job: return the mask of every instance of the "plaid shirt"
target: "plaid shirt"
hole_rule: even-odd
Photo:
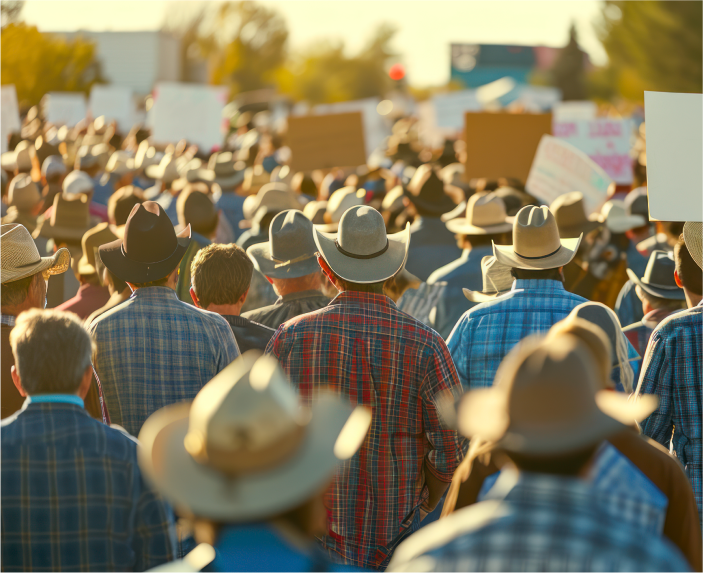
[[[679,551],[667,540],[657,535],[643,535],[640,530],[610,516],[593,503],[594,492],[587,482],[573,478],[506,471],[498,481],[490,499],[458,511],[447,518],[420,530],[398,548],[388,569],[395,571],[690,571],[688,563]]]
[[[503,359],[517,343],[529,335],[548,331],[555,323],[563,319],[577,306],[587,301],[583,298],[565,290],[561,282],[553,280],[514,280],[512,291],[492,301],[475,306],[463,315],[450,335],[447,344],[464,388],[472,389],[492,386],[498,368]]]
[[[228,323],[220,316],[179,301],[174,291],[166,287],[147,287],[136,290],[129,300],[99,316],[89,327],[98,348],[93,361],[102,385],[112,423],[121,425],[131,434],[136,436],[146,420],[154,411],[176,402],[192,400],[202,387],[240,354]]]
[[[653,332],[645,356],[636,394],[656,394],[660,401],[659,408],[641,423],[643,433],[668,448],[671,441],[678,458],[682,462],[691,481],[699,512],[699,517],[703,515],[702,502],[703,498],[701,454],[701,399],[703,344],[703,300],[697,307],[672,314],[662,321]]]
[[[2,570],[10,571],[142,571],[174,559],[176,543],[174,518],[171,509],[144,481],[137,464],[137,444],[121,432],[94,420],[79,405],[63,403],[28,403],[18,413],[2,422],[1,441],[1,460]]]
[[[463,440],[453,431],[445,430],[440,423],[436,399],[441,392],[451,392],[457,398],[462,391],[452,360],[443,341],[434,331],[402,312],[384,295],[347,291],[338,296],[322,309],[293,319],[282,325],[266,349],[275,356],[303,397],[309,400],[316,390],[327,387],[337,391],[352,403],[365,405],[373,411],[372,425],[361,449],[341,467],[328,494],[327,505],[331,510],[325,545],[338,553],[345,562],[364,567],[375,567],[384,560],[393,541],[410,527],[418,507],[426,501],[428,492],[423,475],[423,467],[442,481],[450,482],[454,471],[463,457]]]

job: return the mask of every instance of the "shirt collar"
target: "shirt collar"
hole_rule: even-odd
[[[590,506],[592,499],[592,485],[584,479],[575,477],[544,474],[520,471],[505,468],[500,474],[494,486],[489,492],[485,499],[500,499],[520,501],[528,499],[531,504],[562,506],[568,502]]]
[[[177,298],[176,292],[171,288],[163,286],[159,286],[157,287],[147,287],[139,288],[131,294],[131,298],[151,299],[162,298]]]
[[[332,300],[330,304],[355,304],[376,305],[388,307],[396,307],[395,303],[389,297],[384,294],[379,294],[355,291],[345,291],[340,293]]]
[[[278,302],[282,303],[307,298],[320,297],[324,297],[324,295],[321,291],[317,290],[304,290],[306,291],[301,291],[287,294],[279,298]]]
[[[84,408],[84,401],[78,396],[70,394],[38,394],[40,395],[28,396],[26,402],[27,404],[36,403],[62,403],[73,404],[82,408]]]
[[[16,318],[15,316],[11,315],[1,314],[0,317],[0,324],[2,324],[13,327],[15,326]]]
[[[557,292],[565,290],[562,281],[547,279],[548,280],[538,279],[516,279],[513,283],[512,290],[525,290],[543,292]]]

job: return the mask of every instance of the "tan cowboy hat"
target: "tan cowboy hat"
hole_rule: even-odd
[[[321,255],[335,274],[344,280],[356,283],[367,284],[382,282],[396,275],[403,267],[407,258],[410,239],[410,225],[407,223],[405,230],[395,234],[387,235],[383,218],[379,212],[368,206],[356,206],[346,210],[339,223],[339,232],[335,235],[326,234],[314,226],[314,238]]]
[[[635,400],[630,400],[623,394],[601,389],[603,384],[593,363],[593,354],[576,336],[566,334],[560,337],[547,339],[540,335],[528,337],[508,354],[498,369],[495,386],[469,391],[460,404],[458,413],[459,429],[466,437],[478,436],[506,451],[538,456],[556,455],[580,450],[599,443],[637,421],[644,419],[658,407],[658,399],[652,395],[644,395]]]
[[[582,233],[586,234],[602,225],[598,213],[586,216],[585,204],[582,192],[575,191],[567,193],[556,198],[549,207],[555,217],[561,238],[578,238]]]
[[[202,181],[209,183],[216,183],[222,187],[227,188],[238,187],[244,180],[244,176],[246,167],[244,163],[240,162],[235,163],[234,158],[231,152],[221,152],[213,154],[210,158],[206,169],[198,169],[195,175],[196,179]]]
[[[65,177],[62,184],[62,189],[65,196],[73,196],[93,192],[95,183],[88,174],[82,171],[74,170]]]
[[[174,507],[187,509],[193,515],[223,522],[255,521],[282,513],[302,503],[328,484],[340,462],[351,457],[359,449],[368,429],[372,414],[362,406],[353,409],[336,395],[322,392],[310,409],[300,409],[298,398],[277,362],[255,351],[250,351],[235,360],[203,387],[192,402],[176,404],[161,409],[148,418],[140,432],[139,464],[145,475]]]
[[[125,175],[134,171],[134,161],[127,152],[120,150],[116,150],[108,159],[105,170],[108,173],[113,173],[119,176]]]
[[[287,184],[281,183],[267,183],[260,189],[256,195],[251,195],[246,198],[243,204],[243,212],[245,219],[251,220],[261,206],[270,207],[275,210],[282,211],[290,209],[299,209],[303,206],[298,199],[296,194],[291,191]]]
[[[82,236],[92,227],[89,209],[89,202],[86,195],[77,195],[66,199],[62,194],[58,194],[54,197],[52,213],[50,219],[42,218],[33,235],[36,238],[40,236],[62,241],[80,243]]]
[[[145,172],[146,176],[152,179],[170,183],[179,178],[177,161],[172,152],[164,155],[159,164],[146,167]]]
[[[8,202],[10,206],[14,207],[19,211],[30,211],[35,208],[41,200],[41,195],[37,186],[28,174],[22,173],[12,179],[9,184],[8,191]]]
[[[634,228],[640,227],[646,224],[645,218],[640,215],[636,215],[628,214],[625,203],[619,200],[610,200],[602,206],[600,220],[612,233],[623,233]]]
[[[466,206],[466,217],[448,220],[445,224],[448,230],[456,234],[469,235],[483,235],[509,232],[512,228],[512,220],[507,217],[505,205],[502,199],[492,193],[486,194],[475,194],[470,197]]]
[[[61,274],[70,267],[71,257],[67,248],[60,248],[52,257],[41,257],[34,241],[28,230],[20,224],[2,224],[0,242],[1,275],[0,279],[3,284],[19,280],[33,275],[40,272],[44,272],[50,275]]]
[[[147,140],[143,140],[140,144],[136,153],[134,161],[134,166],[135,170],[141,170],[153,165],[157,165],[161,158],[155,147],[151,146]]]
[[[207,237],[211,235],[217,227],[219,219],[216,208],[207,192],[207,185],[203,183],[194,183],[188,185],[178,196],[176,208],[179,225],[181,229],[190,224],[193,231]]]
[[[305,205],[303,209],[303,212],[307,218],[311,220],[313,224],[324,225],[324,214],[326,213],[328,201],[311,201]]]
[[[522,208],[515,218],[513,226],[513,246],[507,246],[493,245],[494,254],[500,263],[515,268],[531,270],[543,270],[562,267],[570,262],[576,254],[582,237],[565,239],[560,239],[559,232],[555,218],[549,209],[545,206],[538,207],[529,205]]]
[[[260,190],[263,185],[270,182],[270,177],[269,173],[265,171],[262,165],[257,165],[255,166],[246,168],[242,188],[243,192],[249,195],[255,194]]]
[[[361,189],[357,190],[355,186],[348,186],[339,189],[332,194],[327,203],[327,208],[325,216],[324,216],[326,223],[322,225],[317,225],[316,228],[323,232],[329,233],[333,233],[337,231],[339,223],[344,213],[352,207],[357,206],[364,205],[366,194],[365,190]]]
[[[483,291],[473,291],[466,288],[462,289],[465,296],[470,302],[480,303],[490,301],[511,290],[514,279],[511,273],[511,267],[506,266],[498,262],[495,256],[484,256],[481,262],[481,266],[483,285]]]
[[[698,266],[703,270],[703,223],[699,222],[686,222],[683,229],[684,242],[691,256]]]
[[[29,172],[32,167],[30,149],[34,149],[33,145],[30,141],[24,140],[18,143],[14,151],[3,153],[0,159],[1,167],[9,171],[19,170],[21,172]]]
[[[81,241],[82,251],[82,256],[78,262],[77,269],[79,274],[84,275],[90,275],[97,272],[96,265],[96,252],[99,246],[113,241],[119,239],[110,224],[103,222],[86,232],[83,236]]]

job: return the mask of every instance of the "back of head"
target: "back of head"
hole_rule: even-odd
[[[227,305],[236,304],[249,288],[253,271],[253,264],[243,249],[234,244],[212,244],[198,251],[191,264],[191,275],[192,285],[202,307],[206,309],[212,304],[219,305]]]
[[[65,393],[72,394],[79,390],[84,373],[90,367],[93,348],[93,341],[75,314],[61,311],[32,309],[19,315],[14,328],[10,334],[10,342],[16,365],[24,390],[29,394]]]
[[[685,289],[697,295],[703,294],[703,271],[696,263],[692,257],[682,235],[674,248],[674,255],[676,271]]]

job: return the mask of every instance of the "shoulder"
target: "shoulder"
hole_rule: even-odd
[[[252,322],[257,322],[255,321],[261,320],[262,317],[266,316],[276,308],[277,308],[277,304],[273,304],[267,306],[245,312],[241,316],[247,319]]]
[[[682,329],[693,327],[700,331],[703,327],[702,317],[703,307],[697,306],[692,308],[673,313],[661,321],[654,330],[654,334],[661,336],[671,335]]]
[[[246,318],[242,317],[246,322],[246,327],[266,334],[272,335],[275,331],[275,329]]]
[[[640,330],[645,327],[641,321],[622,328],[624,333],[630,333],[635,332]]]
[[[465,274],[468,269],[466,268],[466,260],[459,258],[434,271],[427,280],[427,284],[431,284],[454,276],[455,275],[460,275]]]

